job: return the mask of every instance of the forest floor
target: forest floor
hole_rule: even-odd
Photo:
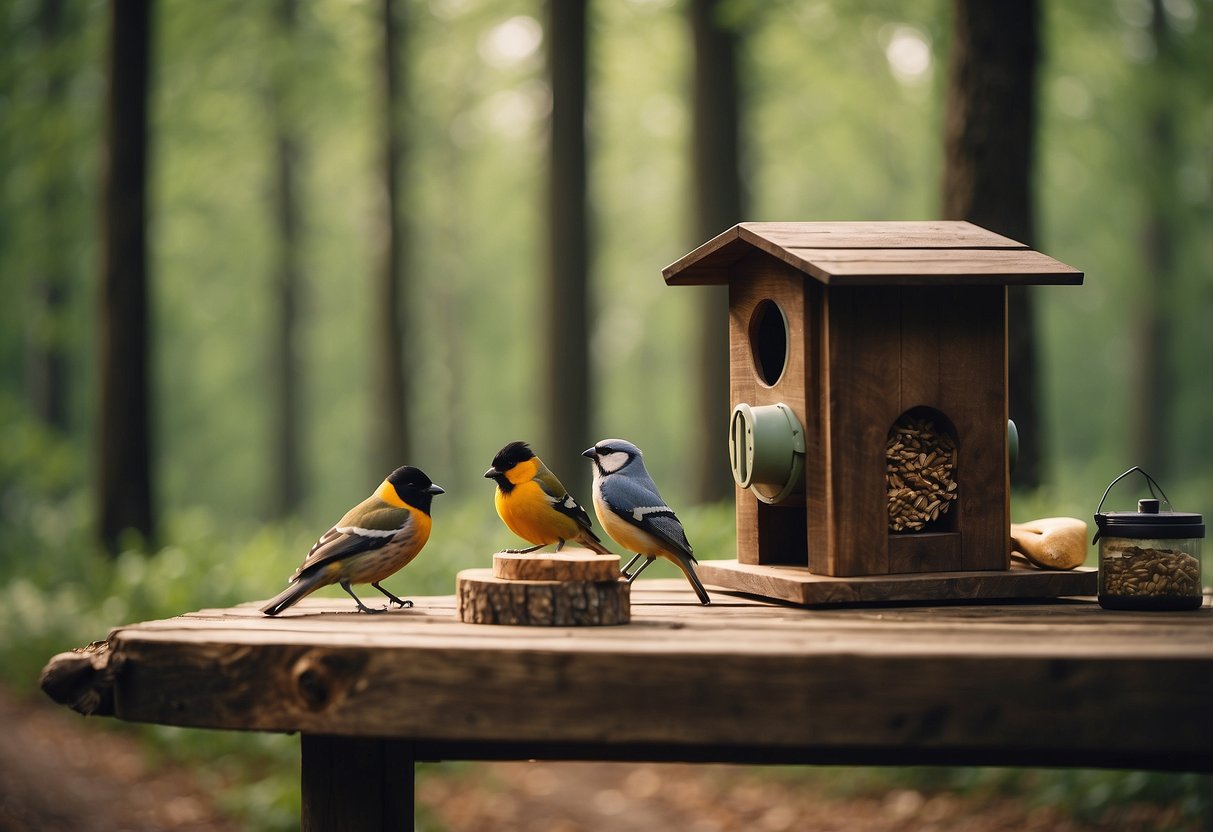
[[[0,689],[0,725],[4,726],[0,747],[0,832],[51,832],[55,830],[78,830],[82,832],[153,832],[157,830],[187,830],[191,832],[228,832],[240,827],[222,816],[211,799],[186,769],[150,764],[137,738],[123,732],[109,730],[48,701],[18,699],[10,692]]]
[[[1098,822],[1084,823],[1017,797],[921,793],[912,789],[894,789],[880,796],[844,798],[824,792],[820,786],[731,766],[570,763],[490,763],[435,767],[418,779],[418,808],[446,830],[577,832],[581,830],[686,830],[690,832],[810,830],[821,832],[1003,832],[1075,832],[1186,829],[1176,809],[1150,806],[1122,806]],[[190,832],[231,832],[241,826],[223,815],[208,792],[186,768],[150,764],[137,738],[123,732],[110,731],[48,702],[20,699],[0,688],[0,724],[5,726],[0,752],[0,832],[44,832],[63,829],[84,832],[183,830]]]

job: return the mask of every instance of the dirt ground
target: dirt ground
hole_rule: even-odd
[[[1005,797],[987,799],[946,794],[930,795],[907,789],[894,790],[879,797],[845,799],[824,795],[815,788],[731,766],[649,765],[583,763],[513,763],[476,766],[460,783],[439,778],[421,779],[417,800],[451,830],[510,832],[539,829],[557,832],[684,830],[688,832],[726,832],[731,829],[764,832],[1066,832],[1182,830],[1178,811],[1141,806],[1123,808],[1094,824],[1079,823],[1050,808],[1028,806],[1021,799]]]
[[[187,830],[191,832],[228,832],[239,828],[222,816],[186,771],[164,767],[150,768],[135,738],[91,724],[85,718],[47,702],[20,700],[0,688],[0,724],[5,726],[0,743],[0,832],[50,832],[54,830],[76,830],[92,832],[152,832],[156,830]]]
[[[843,799],[826,796],[810,787],[745,769],[723,766],[569,763],[496,763],[460,766],[456,777],[444,766],[419,779],[417,798],[420,812],[452,832],[539,830],[552,832],[658,830],[714,832],[729,830],[842,832],[1091,832],[1095,830],[1196,830],[1181,824],[1177,810],[1147,806],[1123,808],[1094,825],[1078,823],[1050,809],[1030,806],[1020,799],[926,794],[904,788],[873,798]],[[0,832],[100,832],[172,830],[191,832],[229,832],[241,827],[218,810],[211,797],[185,769],[149,765],[136,740],[48,703],[19,699],[0,689],[0,723],[5,726],[0,743]]]

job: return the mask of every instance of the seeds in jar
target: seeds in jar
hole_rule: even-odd
[[[1148,548],[1130,546],[1121,550],[1106,553],[1102,565],[1103,594],[1121,596],[1197,596],[1201,594],[1199,561],[1190,554],[1177,550]]]

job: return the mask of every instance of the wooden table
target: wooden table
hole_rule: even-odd
[[[1033,604],[805,610],[715,593],[712,607],[701,608],[683,582],[639,581],[633,588],[631,625],[557,630],[458,623],[451,596],[416,598],[415,608],[376,616],[351,613],[348,599],[308,600],[278,618],[263,617],[253,605],[211,610],[118,628],[89,654],[91,667],[55,690],[93,693],[98,711],[132,721],[208,728],[301,733],[304,828],[411,828],[413,763],[421,759],[567,759],[789,763],[1045,765],[1213,771],[1213,607],[1184,613],[1105,612],[1089,599]]]

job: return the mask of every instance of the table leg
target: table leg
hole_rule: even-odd
[[[348,830],[414,830],[414,753],[412,743],[406,740],[309,734],[301,734],[302,766],[301,780],[302,798],[301,829],[305,832],[341,832]]]

